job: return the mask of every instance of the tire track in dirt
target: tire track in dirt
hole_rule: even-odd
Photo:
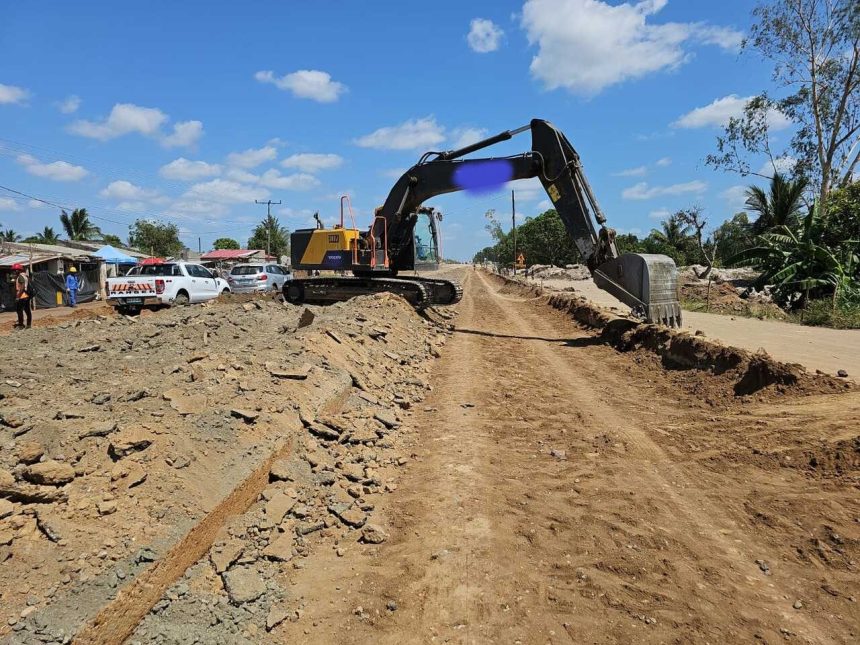
[[[732,410],[722,419],[685,390],[667,394],[668,380],[660,370],[637,364],[634,357],[615,352],[542,303],[500,297],[479,273],[468,273],[455,335],[433,373],[434,392],[411,421],[418,434],[417,459],[380,512],[387,516],[394,534],[387,544],[345,561],[323,562],[327,574],[308,573],[296,587],[306,601],[307,617],[277,635],[300,642],[551,642],[778,642],[786,638],[809,643],[853,642],[857,615],[792,608],[812,573],[783,558],[768,576],[755,561],[776,554],[739,512],[748,492],[742,482],[706,475],[702,465],[666,450],[657,439],[668,425],[732,424]]]

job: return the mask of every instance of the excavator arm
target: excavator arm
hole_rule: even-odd
[[[413,233],[420,204],[434,196],[479,187],[482,180],[492,184],[537,177],[554,205],[566,229],[580,252],[598,287],[612,294],[650,322],[658,322],[672,326],[681,326],[681,311],[677,293],[677,270],[673,261],[665,255],[639,254],[619,254],[615,244],[615,231],[609,227],[584,174],[579,156],[566,137],[549,122],[535,119],[527,126],[511,131],[507,131],[457,150],[425,153],[417,164],[404,173],[392,188],[383,206],[378,211],[372,232],[375,237],[387,236],[390,267],[393,273],[414,268]],[[532,133],[532,150],[519,155],[498,158],[462,159],[466,155],[509,139],[527,130]]]

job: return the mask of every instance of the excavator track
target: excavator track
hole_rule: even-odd
[[[421,282],[427,289],[429,293],[432,305],[450,305],[455,304],[461,300],[463,295],[462,286],[457,282],[442,279],[421,277],[422,276],[411,276],[405,279]]]
[[[328,304],[345,301],[357,296],[387,292],[396,294],[407,300],[411,305],[420,310],[432,305],[431,293],[422,280],[393,278],[361,277],[316,277],[314,278],[296,278],[284,284],[283,292],[285,299],[292,304]]]

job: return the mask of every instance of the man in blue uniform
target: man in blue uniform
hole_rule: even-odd
[[[79,282],[76,273],[76,267],[71,267],[65,281],[66,289],[68,296],[68,302],[70,307],[76,307],[77,294],[79,287]]]

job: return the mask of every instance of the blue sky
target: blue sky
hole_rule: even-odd
[[[614,228],[644,234],[673,210],[698,203],[716,223],[730,216],[742,206],[742,187],[751,180],[710,170],[702,160],[713,148],[720,124],[741,109],[745,99],[769,87],[769,66],[737,47],[751,21],[749,0],[642,0],[638,1],[552,0],[409,3],[400,2],[150,1],[88,2],[51,1],[6,3],[0,25],[0,185],[59,204],[87,208],[102,230],[126,237],[129,224],[141,216],[176,222],[188,247],[209,249],[215,238],[229,235],[245,243],[253,226],[266,212],[254,199],[283,201],[272,209],[290,229],[311,225],[314,210],[333,222],[340,193],[349,192],[362,228],[398,176],[427,149],[445,149],[527,123],[533,116],[553,121],[578,149],[598,200]],[[428,202],[444,212],[444,251],[449,257],[466,258],[488,243],[484,213],[492,207],[509,222],[510,192],[486,196],[447,195]],[[58,210],[0,189],[0,224],[24,235],[58,224]],[[520,216],[536,215],[549,204],[536,183],[516,183]],[[531,146],[527,133],[492,149],[492,154],[523,152]]]

